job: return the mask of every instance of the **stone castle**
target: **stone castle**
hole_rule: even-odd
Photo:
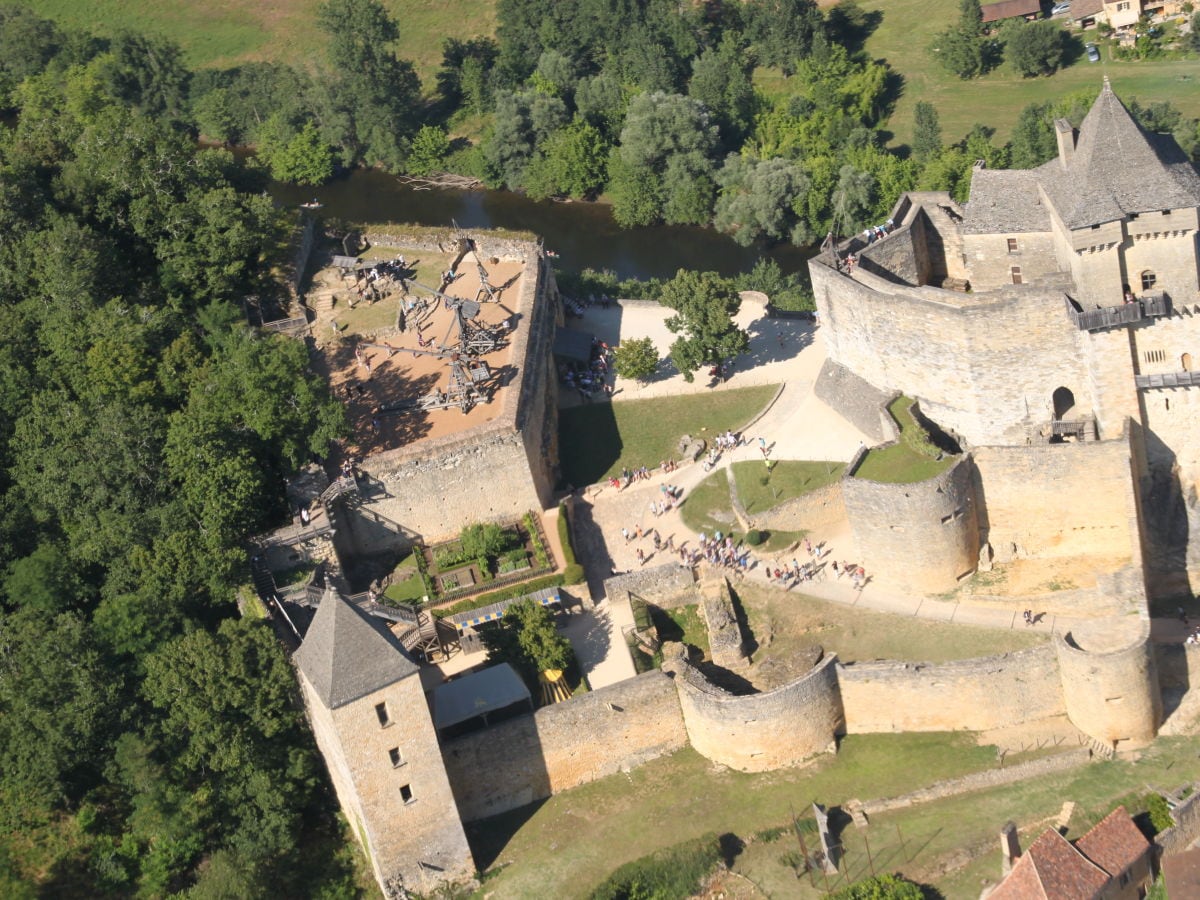
[[[675,651],[659,670],[458,737],[441,736],[433,722],[415,662],[382,622],[332,590],[325,594],[295,659],[310,720],[348,819],[388,896],[471,878],[475,868],[462,826],[690,746],[715,761],[746,772],[782,768],[836,748],[838,735],[867,732],[985,730],[1032,722],[1067,721],[1107,752],[1153,740],[1163,719],[1161,685],[1186,681],[1189,659],[1163,658],[1149,639],[1148,596],[1185,590],[1200,558],[1195,422],[1190,340],[1200,333],[1199,177],[1170,140],[1145,133],[1106,84],[1078,133],[1061,121],[1058,158],[1032,171],[975,170],[970,201],[961,207],[945,193],[907,193],[894,208],[895,229],[883,240],[834,248],[809,262],[828,361],[817,386],[866,399],[839,409],[865,432],[887,439],[885,401],[901,392],[915,399],[913,413],[938,425],[964,452],[939,476],[914,484],[883,484],[847,476],[827,502],[845,513],[867,566],[896,573],[896,584],[917,593],[947,590],[990,562],[1086,554],[1108,561],[1089,602],[1094,620],[1030,651],[936,665],[883,662],[844,665],[828,653],[800,676],[769,691],[731,695]],[[496,495],[515,512],[548,503],[553,460],[553,370],[548,358],[559,307],[539,258],[527,274],[520,307],[531,327],[521,346],[523,380],[498,423],[435,448],[399,450],[376,461],[377,477],[395,483],[396,519],[437,534],[481,516],[476,495],[458,496],[475,456],[489,456],[520,490]],[[713,625],[712,590],[695,584],[691,570],[668,565],[608,580],[604,592],[617,601],[633,594],[665,607],[698,602]],[[349,520],[338,527],[355,544],[370,540]],[[848,252],[859,258],[852,271],[841,262]]]

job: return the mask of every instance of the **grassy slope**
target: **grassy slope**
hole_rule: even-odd
[[[93,0],[87,4],[74,0],[24,0],[36,12],[66,24],[92,28],[103,34],[124,28],[157,32],[181,43],[190,65],[228,66],[244,60],[274,60],[305,67],[324,45],[324,36],[315,25],[315,12],[321,0],[276,0],[268,4],[257,0],[207,0],[201,4],[187,0]],[[413,61],[428,90],[432,88],[432,77],[440,62],[442,40],[449,35],[461,38],[495,34],[496,0],[382,0],[399,24],[401,36],[396,48],[399,56]]]
[[[1055,99],[1081,89],[1099,91],[1102,76],[1108,75],[1116,92],[1126,101],[1135,96],[1144,100],[1170,100],[1186,114],[1200,117],[1200,58],[1180,61],[1116,62],[1105,58],[1096,65],[1081,59],[1050,78],[1018,79],[1005,65],[983,78],[965,82],[944,71],[929,50],[935,35],[958,17],[958,0],[861,0],[863,9],[883,11],[882,23],[866,44],[866,51],[874,58],[885,58],[905,79],[904,91],[890,125],[898,144],[911,141],[913,107],[918,100],[929,101],[938,109],[944,138],[951,142],[964,135],[976,121],[996,127],[998,139],[1005,140],[1025,104]]]

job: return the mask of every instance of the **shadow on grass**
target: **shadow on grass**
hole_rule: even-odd
[[[544,799],[526,805],[517,809],[481,820],[465,824],[465,832],[478,870],[482,872],[487,870],[499,857],[509,842],[545,803]]]
[[[559,410],[559,448],[563,481],[576,486],[588,485],[599,481],[620,457],[623,445],[611,402],[593,404]]]

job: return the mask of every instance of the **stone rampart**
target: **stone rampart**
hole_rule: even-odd
[[[1022,443],[1050,422],[1052,393],[1061,386],[1070,389],[1082,414],[1093,409],[1087,366],[1081,357],[1080,334],[1067,317],[1063,292],[1071,288],[1067,276],[979,293],[961,293],[925,286],[911,286],[889,281],[859,266],[852,275],[836,271],[822,255],[808,263],[828,357],[884,392],[899,391],[919,399],[926,415],[974,444]]]
[[[610,601],[625,599],[630,595],[642,598],[647,602],[664,609],[671,609],[699,602],[699,594],[695,584],[695,575],[691,568],[672,563],[636,570],[606,579],[603,584],[603,593]]]
[[[814,392],[819,399],[865,434],[878,442],[898,439],[898,434],[894,422],[885,407],[896,394],[880,390],[842,365],[832,359],[825,359],[814,386]]]
[[[870,481],[854,476],[850,468],[841,482],[846,511],[862,562],[868,573],[903,589],[927,593],[943,592],[954,588],[962,577],[974,572],[978,560],[979,540],[972,464],[965,455],[937,476],[918,483],[885,483]]]
[[[743,669],[748,663],[745,641],[727,581],[723,577],[702,582],[700,607],[708,632],[711,658],[716,665],[729,669]]]
[[[979,497],[981,541],[990,544],[997,562],[1026,557],[1040,558],[1097,555],[1111,560],[1114,568],[1139,559],[1136,499],[1134,494],[1129,437],[1107,441],[976,448],[972,451],[977,475],[976,489]]]
[[[1086,734],[1109,746],[1137,745],[1152,741],[1162,720],[1162,702],[1147,614],[1143,611],[1140,615],[1123,616],[1081,624],[1065,634],[1056,634],[1054,640],[1060,667],[1067,713],[1073,724]]]
[[[780,504],[762,513],[756,513],[751,516],[756,527],[772,530],[797,531],[803,530],[819,535],[841,530],[846,524],[847,518],[841,482],[838,481]]]
[[[977,731],[1020,724],[1063,715],[1066,710],[1054,648],[1048,645],[990,657],[940,663],[866,662],[837,667],[847,733],[968,730]]]
[[[378,513],[404,527],[419,528],[427,538],[453,534],[469,523],[515,519],[530,509],[540,509],[550,505],[557,461],[557,399],[550,351],[560,306],[549,299],[556,291],[551,274],[536,255],[529,256],[514,309],[523,317],[522,326],[513,333],[510,354],[517,374],[500,393],[501,409],[492,421],[443,437],[416,440],[396,449],[366,457],[361,468],[386,487],[388,494],[372,503]],[[361,553],[383,548],[358,548]]]
[[[844,721],[836,674],[835,656],[829,655],[811,670],[794,681],[767,692],[735,696],[713,684],[697,669],[683,659],[670,660],[663,666],[674,673],[688,738],[695,750],[711,760],[745,772],[758,772],[796,765],[817,754],[835,749],[834,736],[843,732]]]
[[[1200,836],[1200,792],[1193,792],[1189,797],[1179,804],[1170,812],[1175,825],[1156,835],[1154,842],[1161,856],[1174,855],[1188,849]]]
[[[429,252],[451,253],[457,250],[457,236],[451,228],[441,232],[425,227],[417,227],[410,231],[402,225],[392,227],[388,226],[364,233],[364,238],[373,246],[401,247],[423,250]],[[490,230],[470,230],[469,235],[476,243],[477,253],[484,262],[493,257],[505,260],[526,260],[535,255],[540,255],[540,248],[536,241],[507,235]]]
[[[461,817],[468,822],[495,815],[620,771],[626,771],[683,747],[687,742],[677,693],[670,679],[656,670],[551,706],[445,743],[442,752]]]

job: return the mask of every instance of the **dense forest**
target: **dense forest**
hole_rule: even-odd
[[[225,150],[198,150],[187,116],[186,74],[172,49],[135,35],[102,42],[8,10],[1,13],[3,86],[11,115],[0,131],[0,609],[0,894],[6,897],[162,896],[186,889],[194,897],[351,896],[355,879],[335,805],[298,705],[290,665],[267,624],[237,617],[233,592],[245,576],[244,538],[286,516],[282,478],[342,434],[342,411],[309,367],[302,342],[258,334],[247,326],[240,299],[262,290],[263,265],[286,239],[287,225],[261,192],[262,174],[247,171]]]
[[[327,0],[317,12],[326,43],[297,66],[266,62],[188,72],[177,47],[146,36],[122,36],[111,43],[117,69],[82,36],[62,34],[53,24],[13,9],[6,14],[0,52],[0,94],[46,64],[47,48],[66,46],[57,65],[112,84],[123,96],[143,88],[142,111],[176,117],[210,140],[256,147],[259,164],[278,180],[316,185],[344,167],[370,165],[419,176],[449,171],[540,198],[608,198],[621,225],[711,224],[744,244],[786,241],[801,244],[882,221],[900,191],[942,188],[965,200],[976,159],[994,166],[1032,167],[1053,155],[1053,117],[1082,117],[1095,92],[1026,108],[1007,145],[996,145],[991,130],[979,124],[960,142],[945,144],[934,107],[920,102],[913,134],[891,134],[886,125],[904,81],[883,61],[870,59],[861,49],[879,17],[846,0],[823,12],[813,0],[716,0],[698,5],[660,0],[499,0],[496,38],[445,39],[436,84],[422,85],[412,65],[390,51],[401,27],[376,0]],[[1197,124],[1163,103],[1137,112],[1149,128],[1173,131],[1186,150],[1197,152]],[[782,76],[784,89],[765,96],[751,79],[759,68]],[[978,0],[963,0],[965,19],[978,12]]]

